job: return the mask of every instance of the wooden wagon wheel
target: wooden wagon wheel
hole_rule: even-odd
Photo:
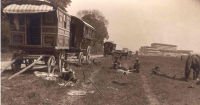
[[[89,63],[90,63],[91,52],[91,48],[92,47],[88,46],[86,52],[86,62]]]
[[[54,68],[56,64],[56,61],[54,56],[50,56],[47,63],[48,69],[48,73],[51,74],[49,73],[54,73]]]
[[[83,52],[80,52],[78,56],[78,61],[79,59],[78,63],[81,65],[83,63],[84,57]]]
[[[62,72],[62,69],[65,68],[65,64],[66,56],[64,51],[63,51],[59,53],[58,62],[59,67],[59,71]]]

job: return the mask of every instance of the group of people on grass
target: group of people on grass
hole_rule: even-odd
[[[123,69],[124,68],[121,64],[121,59],[117,57],[115,57],[113,61],[113,69]],[[134,72],[139,73],[140,71],[140,62],[138,56],[135,60],[134,64],[132,65],[133,66],[128,69],[132,69],[133,67]]]

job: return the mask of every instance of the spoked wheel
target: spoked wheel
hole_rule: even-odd
[[[49,73],[54,73],[55,65],[56,65],[56,61],[54,56],[50,56],[47,63],[48,69],[48,73],[51,74]]]
[[[83,52],[80,52],[78,56],[78,59],[79,61],[78,62],[80,66],[83,62],[84,60],[84,57]]]
[[[91,63],[90,59],[91,61],[91,47],[89,45],[87,48],[86,57],[86,61],[89,65]]]
[[[62,69],[65,68],[65,62],[66,58],[65,51],[63,51],[59,53],[58,62],[59,67],[59,71],[62,72]]]
[[[45,65],[49,64],[48,63],[49,57],[44,57],[43,60]]]

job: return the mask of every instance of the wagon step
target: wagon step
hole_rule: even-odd
[[[36,59],[40,57],[41,56],[45,57],[49,57],[51,55],[26,55],[22,57],[25,59],[29,59],[27,58],[32,59]]]

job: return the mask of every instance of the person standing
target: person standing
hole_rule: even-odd
[[[140,62],[138,58],[136,58],[135,62],[133,67],[138,74],[140,71]]]
[[[121,67],[121,63],[119,62],[119,58],[117,57],[115,57],[115,59],[113,63],[113,69],[119,69]]]

